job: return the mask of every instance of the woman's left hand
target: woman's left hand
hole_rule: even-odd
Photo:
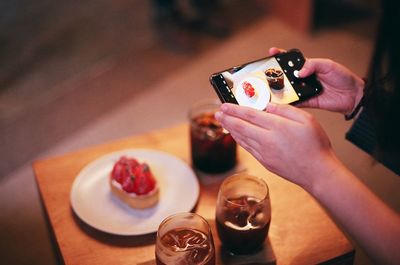
[[[265,112],[242,106],[231,104],[223,104],[220,109],[215,115],[217,120],[221,122],[222,126],[231,133],[236,142],[248,151],[263,165],[271,171],[301,186],[306,189],[310,189],[318,174],[318,167],[324,166],[324,161],[335,158],[330,142],[325,132],[313,116],[305,111],[290,105],[279,105],[270,103]]]

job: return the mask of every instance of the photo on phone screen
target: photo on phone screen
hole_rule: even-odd
[[[262,59],[225,70],[211,76],[211,82],[218,95],[222,102],[228,102],[250,107],[261,110],[265,109],[269,102],[280,104],[290,104],[310,97],[320,92],[322,88],[317,79],[313,76],[303,79],[296,78],[294,72],[300,70],[304,63],[304,59],[300,52],[294,50],[293,52],[283,53],[279,55]]]

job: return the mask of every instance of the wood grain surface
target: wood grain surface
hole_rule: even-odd
[[[129,148],[147,148],[167,152],[190,164],[188,124],[182,124],[178,126],[150,132],[145,134],[92,147],[72,153],[35,162],[33,166],[34,171],[44,207],[49,219],[50,228],[54,233],[57,245],[64,261],[67,265],[78,264],[154,264],[154,251],[155,233],[142,236],[118,236],[101,232],[87,225],[74,214],[70,202],[70,193],[73,181],[80,171],[89,163],[101,156],[111,152]],[[268,237],[265,245],[264,252],[255,256],[254,260],[248,257],[229,258],[218,253],[217,264],[267,264],[271,263],[282,264],[315,264],[331,261],[343,262],[343,256],[351,263],[354,255],[354,249],[350,242],[325,212],[312,197],[300,188],[267,171],[249,154],[244,149],[239,149],[238,156],[239,164],[236,170],[244,170],[250,174],[264,178],[269,186],[272,209],[272,219]],[[198,174],[201,185],[201,191],[199,199],[194,211],[207,219],[213,225],[217,192],[220,184],[225,176],[234,172],[216,176],[207,176],[203,174]],[[213,235],[218,249],[220,244],[215,231]]]

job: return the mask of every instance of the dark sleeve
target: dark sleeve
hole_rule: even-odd
[[[362,110],[359,116],[357,117],[349,131],[346,134],[346,139],[348,140],[364,151],[368,153],[385,166],[391,170],[398,175],[400,175],[400,159],[398,153],[394,154],[393,153],[379,152],[379,155],[376,151],[377,142],[376,137],[376,131],[371,119],[365,110]]]

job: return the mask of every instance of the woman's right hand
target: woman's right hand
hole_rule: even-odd
[[[342,113],[344,114],[351,113],[352,111],[361,99],[363,95],[364,81],[354,73],[342,65],[329,59],[312,58],[314,59],[307,59],[303,67],[299,72],[299,77],[303,78],[315,73],[318,79],[321,83],[323,87],[322,93],[315,97],[313,97],[296,105],[300,107],[305,107],[318,108]],[[272,56],[284,51],[284,50],[273,47],[269,49],[269,54]]]
[[[230,132],[235,141],[249,152],[265,167],[272,172],[302,187],[307,191],[311,192],[316,184],[323,179],[319,173],[323,171],[329,165],[336,163],[337,160],[328,137],[320,125],[312,115],[301,109],[287,104],[279,104],[269,103],[265,112],[234,104],[223,104],[215,116],[225,129]]]

